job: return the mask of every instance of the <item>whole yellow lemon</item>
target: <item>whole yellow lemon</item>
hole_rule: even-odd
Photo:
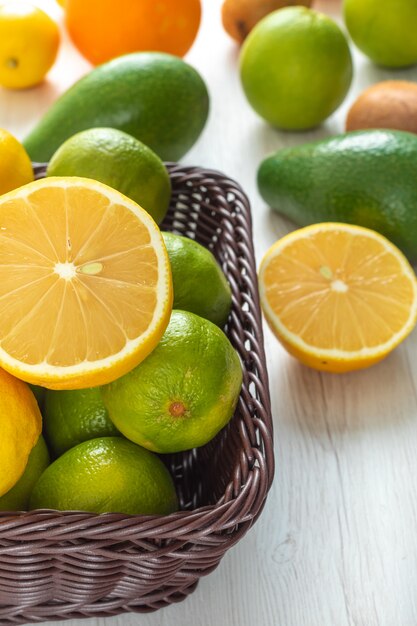
[[[41,433],[42,425],[42,420],[40,411],[34,395],[27,384],[0,369],[0,496],[9,491],[17,482],[23,474],[27,464],[29,456]]]
[[[12,89],[19,89],[31,87],[40,83],[55,61],[59,46],[60,36],[57,24],[44,12],[38,8],[24,1],[8,1],[0,5],[0,85]]]
[[[0,195],[24,185],[34,180],[34,174],[31,161],[25,149],[19,141],[10,133],[4,129],[0,129]]]

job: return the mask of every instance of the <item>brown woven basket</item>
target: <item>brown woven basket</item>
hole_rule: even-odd
[[[199,578],[213,571],[227,550],[239,541],[260,514],[272,481],[274,469],[271,414],[251,228],[250,208],[247,197],[235,182],[214,171],[168,163],[173,189],[171,207],[161,228],[191,237],[211,249],[223,267],[232,289],[233,305],[226,332],[240,356],[244,370],[243,385],[237,410],[231,422],[215,439],[202,448],[164,457],[174,477],[182,511],[165,517],[47,511],[20,513],[0,513],[0,625],[86,617],[109,616],[128,611],[139,612],[151,611],[181,600],[194,590]],[[44,176],[44,168],[36,165],[37,178]]]

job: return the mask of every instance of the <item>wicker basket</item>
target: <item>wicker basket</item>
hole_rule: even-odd
[[[181,600],[194,590],[199,578],[213,571],[227,550],[242,538],[260,514],[273,478],[274,467],[270,405],[248,200],[238,185],[217,172],[168,163],[173,189],[171,208],[161,228],[194,238],[212,250],[224,269],[233,291],[233,306],[226,332],[241,357],[244,369],[244,381],[237,410],[231,422],[214,440],[202,448],[165,457],[174,478],[182,511],[165,517],[128,516],[117,514],[96,515],[77,512],[56,512],[0,513],[0,625],[85,617],[109,616],[128,611],[139,612],[151,611]],[[43,166],[36,166],[37,178],[44,174]]]

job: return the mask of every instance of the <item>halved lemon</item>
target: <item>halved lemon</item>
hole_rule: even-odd
[[[172,305],[172,283],[168,255],[159,229],[147,212],[125,196],[105,185],[89,179],[57,177],[36,181],[0,197],[0,366],[27,382],[57,389],[71,389],[98,386],[114,380],[134,367],[148,355],[158,343],[169,321]]]
[[[367,367],[381,360],[395,348],[414,328],[417,318],[417,281],[412,268],[402,253],[384,237],[369,229],[346,224],[325,223],[310,226],[293,232],[279,240],[269,249],[261,263],[259,274],[261,303],[266,318],[271,328],[287,350],[305,364],[316,369],[334,372],[343,372]]]

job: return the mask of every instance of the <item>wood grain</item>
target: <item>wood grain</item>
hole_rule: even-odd
[[[196,592],[185,602],[149,615],[123,615],[105,621],[114,626],[173,626],[334,626],[415,626],[417,622],[417,485],[417,332],[413,333],[399,349],[382,363],[366,371],[345,375],[324,375],[306,369],[289,357],[265,328],[274,414],[277,467],[276,477],[264,513],[252,531],[225,558],[218,570],[202,581]],[[355,78],[345,105],[318,130],[301,134],[281,133],[268,127],[251,111],[238,84],[238,49],[222,30],[220,22],[220,0],[205,0],[203,28],[187,59],[200,70],[210,87],[212,106],[207,129],[183,162],[221,169],[242,183],[252,202],[257,257],[292,226],[266,207],[256,191],[255,176],[259,161],[274,150],[343,131],[346,110],[361,90],[379,80],[394,78],[417,81],[417,69],[391,72],[376,67],[355,51]],[[45,85],[26,92],[0,92],[0,124],[22,138],[59,93],[89,69],[65,36],[58,61]],[[338,18],[340,14],[340,2],[323,0],[315,6]],[[68,622],[68,626],[97,626],[105,623],[102,619]],[[61,11],[52,0],[38,2],[61,20]]]

